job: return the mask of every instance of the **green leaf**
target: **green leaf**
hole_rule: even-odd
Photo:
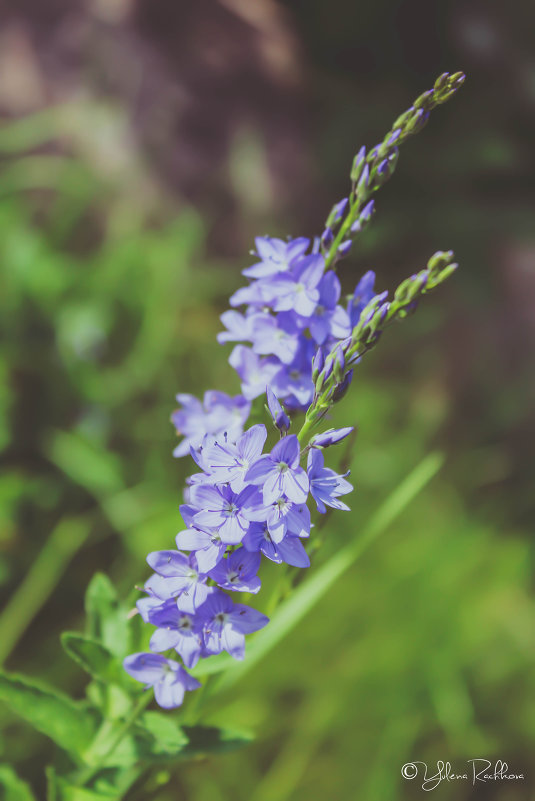
[[[154,756],[170,756],[175,755],[185,747],[188,743],[188,738],[184,732],[170,716],[157,712],[150,711],[145,713],[141,718],[139,723],[136,727],[136,733],[140,731],[149,735],[151,739],[151,754]]]
[[[20,779],[11,767],[7,765],[0,765],[0,790],[4,791],[0,794],[3,801],[35,801],[35,796],[27,783]]]
[[[443,455],[435,452],[425,457],[391,494],[371,518],[358,539],[338,551],[308,579],[304,581],[276,611],[267,627],[257,635],[249,647],[244,662],[224,660],[220,663],[223,668],[229,665],[230,669],[210,688],[209,693],[225,691],[238,681],[291,631],[322,598],[334,584],[376,538],[387,529],[413,499],[438,472],[443,463]],[[202,675],[202,669],[194,671],[197,676]],[[204,660],[208,663],[212,660]]]
[[[75,786],[67,779],[57,776],[53,767],[49,766],[47,769],[47,795],[48,801],[119,801],[123,794],[119,795],[116,789],[89,789]]]
[[[67,696],[56,691],[51,688],[19,675],[5,673],[0,671],[0,698],[16,713],[71,754],[77,756],[88,747],[95,732],[96,726],[94,717],[84,706],[73,701]]]
[[[102,644],[93,638],[74,632],[63,632],[61,636],[61,642],[65,651],[74,661],[94,678],[106,683],[118,683],[123,675],[117,658]]]
[[[78,433],[65,431],[55,431],[52,436],[47,446],[47,454],[51,461],[61,469],[75,482],[97,497],[122,490],[124,486],[120,471],[120,463],[117,456],[104,448],[100,449]]]
[[[89,637],[100,642],[114,655],[121,658],[127,654],[129,649],[129,627],[128,612],[126,606],[120,603],[115,588],[108,577],[101,573],[96,573],[89,585],[85,599],[85,605],[87,616],[87,625]]]
[[[237,749],[249,744],[254,740],[253,735],[248,732],[229,730],[214,726],[202,726],[184,726],[183,731],[188,739],[188,743],[186,747],[181,750],[179,757],[181,759],[188,759],[196,756],[215,753],[221,753]]]

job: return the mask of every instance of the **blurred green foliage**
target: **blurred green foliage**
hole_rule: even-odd
[[[437,448],[447,456],[444,469],[391,527],[339,578],[298,626],[222,696],[206,723],[255,731],[256,742],[235,753],[164,767],[129,793],[130,801],[284,801],[413,799],[422,791],[399,776],[404,761],[448,759],[460,770],[470,758],[506,759],[513,771],[529,773],[535,738],[533,705],[533,613],[528,532],[513,516],[514,494],[495,503],[481,498],[480,489],[500,479],[509,457],[506,450],[475,438],[465,448],[449,436],[455,411],[444,351],[453,329],[446,316],[461,303],[461,291],[448,288],[381,343],[369,362],[360,366],[351,391],[333,415],[333,425],[360,425],[351,465],[354,488],[351,513],[331,515],[311,572],[355,540],[382,502],[426,454]],[[207,245],[208,230],[198,213],[153,192],[133,150],[133,180],[106,172],[79,149],[49,154],[43,146],[64,130],[65,112],[61,109],[3,127],[0,148],[8,156],[0,173],[1,376],[0,583],[7,604],[0,616],[0,654],[10,667],[83,697],[83,675],[60,648],[59,632],[81,629],[84,591],[96,570],[104,571],[132,603],[135,585],[148,575],[144,560],[147,551],[169,546],[180,524],[177,505],[189,464],[172,460],[173,432],[168,421],[176,391],[199,393],[213,387],[235,393],[239,385],[214,339],[229,293],[241,283],[239,262],[216,260]],[[50,744],[3,707],[0,711],[2,757],[44,797],[43,765],[51,758]],[[528,798],[530,780],[479,789],[473,797],[514,801]],[[289,595],[289,585],[278,586],[276,568],[266,565],[261,605]],[[380,214],[362,244],[369,259],[385,251],[381,239],[397,232],[380,227]],[[440,787],[442,799],[471,799],[472,786],[458,783]],[[26,797],[6,765],[0,771],[10,800]],[[490,141],[481,153],[502,163],[508,154]],[[426,229],[426,240],[438,232],[436,218]]]

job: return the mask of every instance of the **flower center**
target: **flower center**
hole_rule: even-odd
[[[289,467],[287,463],[281,461],[277,464],[277,468],[280,473],[284,473],[288,471]]]
[[[232,517],[236,516],[236,515],[239,510],[239,508],[236,504],[232,503],[228,503],[223,511],[225,516],[228,517]]]

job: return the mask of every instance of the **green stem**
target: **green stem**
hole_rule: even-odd
[[[47,600],[68,564],[87,539],[91,529],[92,521],[87,516],[63,519],[52,532],[36,559],[29,569],[24,579],[13,595],[0,616],[0,665],[5,661],[37,613]]]
[[[135,722],[151,701],[153,697],[152,692],[146,692],[139,700],[123,723],[116,732],[105,752],[97,761],[94,765],[90,766],[82,772],[76,784],[79,787],[85,786],[106,764],[108,760]]]

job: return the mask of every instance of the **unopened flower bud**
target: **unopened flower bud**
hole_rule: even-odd
[[[333,402],[336,402],[342,398],[346,393],[351,383],[353,375],[353,370],[350,370],[346,375],[341,383],[338,384],[335,388],[332,396]]]
[[[319,448],[324,448],[337,443],[349,435],[354,429],[352,426],[339,429],[330,429],[320,434],[316,435],[311,439],[310,444],[312,447]]]
[[[364,165],[366,156],[366,152],[365,147],[361,147],[361,148],[355,157],[352,166],[350,174],[350,178],[353,183],[357,183],[361,175]]]
[[[332,229],[328,226],[324,231],[321,237],[321,243],[322,247],[326,249],[330,247],[334,239],[334,235]]]
[[[342,243],[338,247],[337,251],[340,257],[345,257],[350,251],[352,246],[352,242],[351,240],[347,240]]]
[[[266,392],[268,408],[274,423],[281,433],[286,433],[290,427],[290,421],[280,402],[270,387],[266,387]]]

